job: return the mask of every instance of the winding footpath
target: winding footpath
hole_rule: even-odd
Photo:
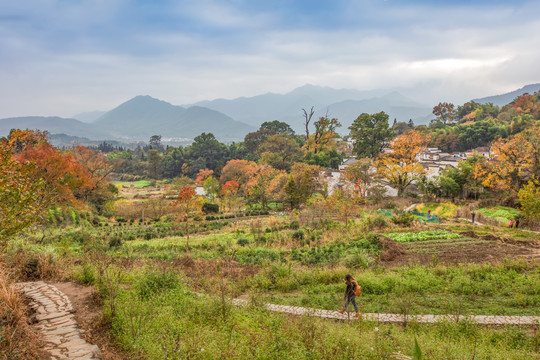
[[[54,285],[48,284],[42,281],[37,282],[28,282],[16,284],[17,289],[30,299],[30,305],[36,312],[36,318],[38,322],[35,326],[42,334],[42,338],[45,344],[44,349],[51,355],[51,359],[58,360],[62,359],[79,360],[102,359],[100,350],[98,346],[90,344],[82,338],[83,330],[80,329],[73,314],[73,309],[70,301],[67,296],[58,290]]]
[[[82,335],[83,331],[79,327],[75,319],[71,303],[67,296],[60,291],[53,285],[38,280],[37,282],[16,283],[17,289],[31,300],[30,305],[35,309],[38,322],[35,326],[42,334],[45,345],[44,349],[51,354],[51,359],[58,360],[63,359],[80,360],[103,359],[98,346],[90,344],[83,339]],[[509,325],[540,326],[540,316],[496,316],[474,315],[470,316],[456,315],[412,315],[365,313],[360,318],[364,320],[385,323],[405,323],[409,322],[424,323],[433,323],[453,321],[468,321],[483,325]],[[351,314],[342,314],[336,311],[292,306],[271,304],[262,305],[269,311],[277,312],[299,316],[312,316],[329,319],[348,321],[358,320]],[[233,299],[232,304],[238,306],[248,306],[250,301],[242,299]]]
[[[360,315],[363,320],[384,323],[405,323],[409,322],[424,323],[430,323],[466,321],[482,325],[513,325],[536,326],[540,325],[540,316],[497,316],[475,315],[466,316],[462,315],[409,315],[395,314],[373,313],[364,313]],[[330,319],[341,320],[358,320],[351,314],[342,314],[336,311],[283,305],[269,304],[263,304],[268,311],[279,312],[293,315],[304,316],[312,316]],[[233,304],[237,306],[249,306],[249,301],[241,299],[234,299]]]

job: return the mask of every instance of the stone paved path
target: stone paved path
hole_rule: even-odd
[[[43,338],[45,345],[44,349],[51,354],[51,359],[66,359],[75,360],[98,359],[102,358],[101,353],[98,346],[87,343],[81,336],[83,331],[78,326],[75,320],[71,303],[69,299],[53,285],[47,284],[41,280],[37,282],[16,283],[18,290],[22,292],[31,300],[30,304],[37,312],[36,317],[38,321],[36,328],[43,334]]]
[[[410,315],[406,316],[399,314],[390,314],[362,313],[362,319],[372,321],[387,323],[402,323],[406,322],[429,323],[436,323],[446,321],[458,321],[465,320],[484,325],[519,325],[536,326],[540,325],[540,316],[494,316],[476,315],[472,316],[452,315]],[[331,319],[344,320],[356,320],[352,312],[349,317],[348,313],[342,314],[336,311],[308,308],[284,305],[264,304],[265,308],[270,311],[278,312],[295,315],[305,315]],[[234,299],[233,304],[237,306],[248,306],[249,301],[241,299]]]

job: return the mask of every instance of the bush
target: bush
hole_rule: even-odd
[[[249,245],[249,240],[245,238],[241,238],[237,240],[237,243],[238,245],[243,247]]]
[[[122,246],[122,239],[120,235],[115,235],[111,237],[109,241],[109,247],[114,248],[116,248]]]
[[[294,220],[289,224],[289,228],[293,230],[298,230],[300,226],[298,220]]]
[[[353,268],[366,268],[373,264],[374,260],[372,256],[365,250],[356,248],[349,250],[343,259],[342,262],[345,266]]]
[[[303,240],[305,236],[303,230],[296,230],[292,235],[292,239],[297,240]]]
[[[207,214],[212,213],[218,213],[219,211],[219,205],[217,204],[206,202],[205,202],[202,207],[202,209],[203,213]]]
[[[396,215],[392,216],[391,221],[398,225],[409,226],[411,225],[414,219],[414,215],[411,215],[413,214],[407,212],[403,212],[403,213]]]
[[[373,219],[372,223],[373,227],[378,228],[385,228],[387,225],[386,219],[384,215],[380,214],[377,214]]]

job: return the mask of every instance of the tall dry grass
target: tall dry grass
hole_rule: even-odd
[[[38,338],[36,334],[29,325],[27,307],[24,303],[22,296],[16,290],[10,273],[1,258],[0,260],[0,359],[40,359],[40,354],[38,345]]]

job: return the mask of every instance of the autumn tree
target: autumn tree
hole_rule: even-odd
[[[229,160],[223,168],[221,174],[220,181],[223,185],[229,181],[234,181],[242,187],[248,181],[253,170],[257,167],[256,163],[252,161],[244,160],[232,159],[234,160]]]
[[[438,121],[442,122],[444,124],[448,124],[452,123],[455,119],[457,113],[454,104],[445,102],[439,102],[433,109],[432,113],[436,116]]]
[[[86,193],[88,189],[92,188],[93,182],[88,171],[77,161],[72,153],[64,153],[55,148],[47,142],[42,142],[35,145],[25,147],[22,151],[13,155],[13,158],[20,163],[31,162],[35,164],[31,172],[27,174],[32,181],[39,181],[43,180],[45,183],[44,189],[46,199],[49,199],[50,204],[73,204],[82,205],[82,198],[77,198],[76,195]]]
[[[203,186],[204,182],[209,178],[213,176],[214,172],[213,170],[205,169],[200,169],[197,175],[195,182],[197,185],[198,186]]]
[[[387,142],[392,139],[394,135],[392,130],[389,126],[389,117],[385,112],[380,112],[375,114],[370,114],[364,113],[358,116],[358,117],[349,128],[351,138],[354,142],[353,151],[359,158],[374,158],[378,156]]]
[[[221,194],[227,207],[230,211],[234,211],[236,208],[236,206],[238,198],[238,194],[240,186],[238,182],[234,181],[230,180],[232,181],[227,181],[223,186],[221,190]]]
[[[337,188],[332,194],[326,201],[326,208],[333,213],[337,214],[340,219],[344,222],[346,228],[348,228],[349,220],[353,217],[358,213],[359,209],[357,202],[345,192],[341,188]]]
[[[196,195],[195,190],[192,186],[185,186],[180,192],[177,197],[175,201],[170,204],[177,209],[179,214],[178,219],[180,221],[184,221],[185,225],[185,231],[187,236],[186,247],[186,252],[189,252],[189,242],[190,228],[189,230],[190,219],[195,216],[202,214],[202,202],[200,198]]]
[[[4,251],[8,240],[22,230],[38,221],[51,204],[51,200],[46,196],[44,179],[35,179],[33,176],[35,169],[35,164],[28,162],[24,162],[20,163],[12,159],[11,151],[5,143],[0,142],[0,252]]]
[[[524,215],[531,220],[540,221],[540,182],[529,181],[524,187],[520,189],[518,195],[520,204]]]
[[[363,158],[351,164],[345,169],[343,174],[346,181],[348,181],[352,186],[356,197],[366,197],[368,190],[372,183],[375,170],[373,167],[373,161],[368,158]]]
[[[378,160],[376,165],[377,169],[376,177],[385,179],[398,190],[398,196],[402,196],[406,188],[415,178],[423,175],[425,171],[421,164],[416,159],[418,155],[426,145],[428,139],[422,134],[414,129],[404,134],[399,136],[390,143],[390,151]]]
[[[82,187],[74,189],[74,194],[76,198],[92,204],[101,212],[107,201],[111,200],[118,192],[117,188],[108,181],[108,178],[114,169],[112,165],[102,153],[87,147],[77,146],[69,152],[79,164],[81,164],[87,174],[89,180],[86,187]]]
[[[271,197],[270,185],[271,181],[281,172],[269,165],[266,164],[255,167],[251,172],[250,180],[245,184],[245,188],[244,192],[250,203],[259,203],[265,209]]]
[[[336,128],[341,127],[341,123],[335,118],[330,118],[327,116],[318,118],[320,119],[314,122],[315,130],[314,134],[310,135],[306,141],[305,148],[309,151],[313,151],[315,154],[321,151],[328,151],[332,150],[335,145],[335,140],[333,140],[337,137]]]
[[[529,141],[522,133],[508,139],[501,139],[495,142],[492,146],[492,151],[496,161],[489,161],[485,160],[477,163],[475,170],[475,177],[482,180],[482,184],[486,187],[516,195],[521,188],[530,181],[536,179],[540,172],[540,151],[539,144]],[[532,136],[531,140],[536,140]]]

